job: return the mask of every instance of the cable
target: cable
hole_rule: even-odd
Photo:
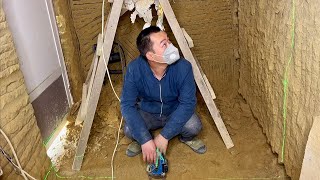
[[[112,175],[112,179],[114,179],[114,168],[113,166],[114,162],[114,158],[116,150],[118,146],[119,141],[120,131],[122,125],[123,119],[123,118],[122,116],[120,123],[118,131],[116,143],[113,153],[111,163]],[[119,97],[115,91],[114,87],[111,80],[110,74],[108,70],[108,69],[104,55],[103,50],[103,45],[102,48],[102,56],[106,69],[109,81],[112,89],[114,93],[114,94],[118,100],[120,103],[121,101]]]
[[[120,103],[120,98],[119,97],[115,91],[114,87],[112,83],[109,71],[107,65],[103,50],[104,50],[103,47],[103,45],[101,46],[102,50],[102,58],[104,62],[106,69],[109,81],[114,94]]]
[[[15,151],[13,147],[11,142],[7,136],[2,130],[1,128],[0,130],[1,134],[4,136],[10,147],[12,151],[16,161],[18,165],[18,167],[21,172],[21,173],[25,180],[29,180],[28,179],[26,176],[26,175],[30,178],[34,180],[37,180],[25,171],[22,168],[20,163],[18,159]]]
[[[114,157],[119,143],[120,133],[121,126],[123,121],[123,117],[122,116],[118,130],[116,144],[112,155],[111,164],[112,175],[112,179],[114,179]]]
[[[287,120],[287,101],[288,87],[289,79],[288,77],[290,65],[294,57],[293,52],[294,54],[295,44],[295,29],[296,17],[295,19],[296,13],[295,4],[295,0],[292,0],[292,9],[291,22],[292,20],[291,29],[291,45],[290,56],[285,69],[283,83],[283,111],[282,109],[283,123],[282,143],[281,152],[281,161],[283,164],[284,160],[285,146],[286,142],[286,138],[287,124],[286,126]]]
[[[116,144],[113,153],[111,161],[112,179],[113,180],[114,178],[114,158],[116,151],[117,148],[119,143],[120,131],[122,124],[123,120],[123,116],[120,121],[119,129],[118,130]],[[102,47],[102,58],[104,62],[106,69],[109,81],[113,91],[119,102],[121,102],[120,98],[119,97],[115,91],[114,87],[112,83],[109,71],[107,65],[103,50],[103,44]],[[102,13],[102,41],[104,41],[104,35],[103,37],[104,27],[104,6],[105,0],[103,0]]]

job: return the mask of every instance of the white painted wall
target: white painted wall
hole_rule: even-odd
[[[65,84],[66,91],[68,98],[69,104],[72,104],[72,99],[69,87],[68,77],[66,72],[57,28],[53,9],[51,0],[29,0],[25,1],[21,0],[3,0],[3,6],[10,29],[11,30],[19,59],[22,71],[25,78],[27,89],[32,101],[38,96],[53,82],[62,74]]]

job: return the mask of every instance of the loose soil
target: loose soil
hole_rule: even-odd
[[[234,147],[228,150],[224,144],[200,94],[198,94],[198,102],[197,111],[203,123],[203,129],[199,136],[205,143],[207,147],[207,153],[200,155],[195,153],[188,147],[175,138],[170,141],[166,157],[169,163],[169,171],[167,175],[167,180],[186,179],[288,179],[283,166],[278,164],[276,155],[272,152],[264,134],[256,119],[252,115],[250,108],[241,96],[219,98],[215,100],[228,130],[235,145]],[[111,176],[111,159],[116,140],[117,131],[121,117],[119,103],[113,93],[109,83],[103,86],[97,110],[91,131],[81,171],[77,172],[71,170],[77,142],[82,127],[74,126],[74,122],[76,117],[76,113],[70,115],[68,119],[66,142],[64,146],[64,152],[57,163],[58,175],[71,177],[71,179],[80,179],[84,176],[88,176],[98,178]],[[116,179],[148,179],[146,171],[146,163],[143,162],[141,154],[132,158],[126,157],[125,152],[127,146],[130,142],[121,131],[120,138],[120,142],[116,154],[114,163]],[[116,92],[120,94],[122,86],[122,82],[114,82]],[[121,76],[112,75],[112,79],[121,79]]]

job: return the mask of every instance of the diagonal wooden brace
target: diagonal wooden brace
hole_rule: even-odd
[[[234,145],[228,132],[224,124],[218,109],[217,108],[215,104],[208,88],[198,66],[194,57],[184,36],[183,32],[175,16],[172,8],[168,0],[159,0],[162,7],[167,20],[172,30],[180,48],[184,56],[192,65],[195,78],[195,80],[200,91],[207,106],[212,117],[223,140],[225,144],[228,149],[234,146]]]

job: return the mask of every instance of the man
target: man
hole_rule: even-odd
[[[137,155],[142,151],[143,155],[143,160],[152,163],[156,160],[156,147],[164,154],[167,149],[168,141],[174,137],[180,134],[180,141],[186,144],[196,152],[201,154],[206,152],[206,147],[203,142],[195,137],[200,131],[202,127],[201,121],[195,113],[196,101],[196,88],[191,64],[187,60],[180,58],[178,49],[173,46],[165,32],[154,26],[142,30],[137,39],[137,46],[141,55],[128,65],[124,82],[121,100],[121,111],[125,121],[124,132],[126,136],[134,140],[128,147],[126,154],[130,157]],[[154,139],[149,131],[163,128],[160,133]]]

